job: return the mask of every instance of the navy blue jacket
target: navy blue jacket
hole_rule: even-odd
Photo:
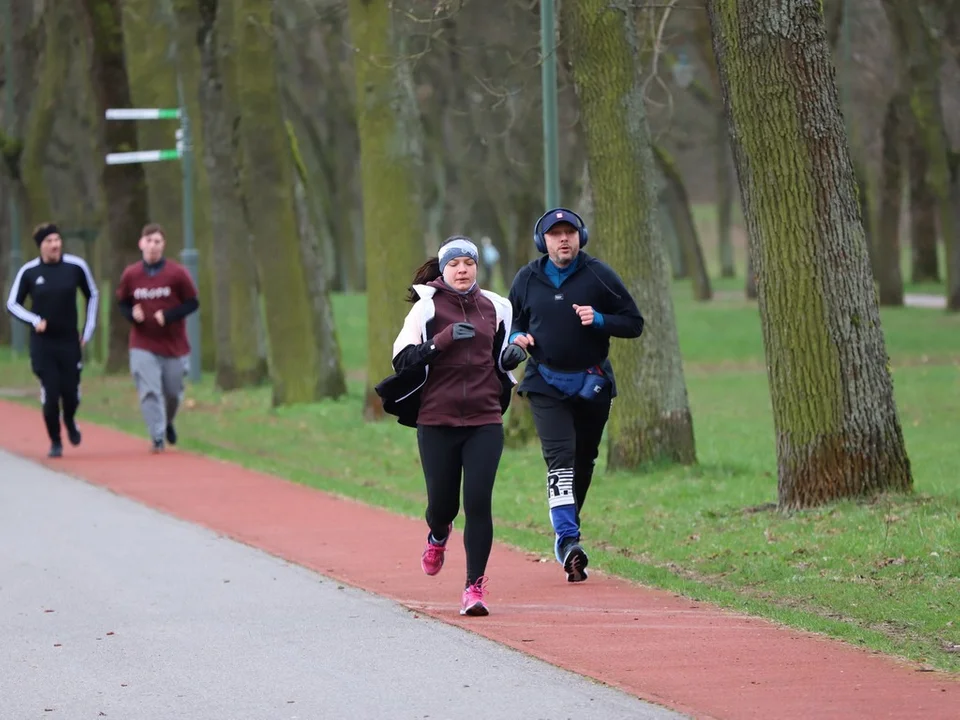
[[[580,250],[573,267],[558,279],[556,270],[548,276],[549,257],[544,256],[519,269],[508,296],[515,312],[511,337],[518,332],[530,333],[535,340],[517,393],[534,392],[562,399],[562,394],[544,381],[537,369],[538,362],[554,370],[567,371],[582,371],[599,366],[611,381],[611,397],[616,396],[616,384],[609,356],[610,337],[635,338],[642,334],[644,320],[634,300],[615,271],[605,263]],[[583,326],[573,308],[574,304],[593,307],[595,312],[602,314],[602,319],[590,326]]]

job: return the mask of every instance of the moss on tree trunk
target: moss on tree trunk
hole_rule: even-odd
[[[257,275],[252,254],[253,250],[241,200],[236,156],[239,151],[234,142],[234,124],[237,118],[236,92],[229,67],[235,57],[230,53],[233,21],[229,3],[219,3],[215,0],[196,0],[198,13],[197,41],[200,58],[200,75],[198,89],[201,140],[199,156],[207,175],[210,188],[211,256],[218,270],[213,276],[211,314],[214,319],[215,376],[217,386],[225,391],[259,384],[268,378],[266,350],[258,340],[265,335],[260,308]]]
[[[355,49],[356,100],[363,195],[363,223],[366,252],[366,281],[368,304],[368,341],[367,386],[363,415],[369,420],[383,417],[382,404],[372,388],[382,379],[392,373],[391,348],[409,306],[402,301],[414,271],[423,259],[423,227],[419,183],[422,160],[421,129],[414,93],[409,58],[405,57],[398,25],[399,10],[383,1],[349,0],[349,16]]]
[[[293,170],[288,141],[281,111],[270,0],[237,0],[233,5],[234,51],[236,55],[236,86],[239,111],[239,143],[242,150],[241,183],[264,302],[269,351],[269,364],[274,406],[318,400],[322,395],[318,383],[321,372],[300,248],[292,184]]]
[[[815,0],[773,4],[760,0],[709,0],[708,8],[756,271],[777,443],[779,507],[785,509],[811,507],[839,499],[912,488],[912,477],[895,403],[848,145],[845,135],[820,3]]]
[[[613,340],[611,355],[617,377],[619,396],[614,402],[609,423],[609,467],[631,468],[651,461],[670,460],[688,463],[695,461],[694,433],[684,378],[670,288],[666,250],[662,241],[654,177],[655,169],[643,99],[642,76],[637,65],[640,42],[629,1],[581,0],[563,3],[561,11],[562,31],[569,51],[586,140],[595,219],[592,228],[597,254],[613,265],[636,300],[648,323],[641,339],[631,341]]]
[[[50,3],[44,9],[44,45],[38,80],[25,130],[21,167],[27,202],[23,237],[18,239],[26,257],[31,257],[37,251],[28,231],[37,223],[51,220],[51,203],[44,173],[47,162],[47,154],[58,112],[58,100],[64,93],[65,79],[68,73],[69,48],[62,39],[69,34],[70,26],[73,21],[69,7],[64,3]]]

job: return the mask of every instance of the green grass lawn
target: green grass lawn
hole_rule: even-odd
[[[832,636],[955,672],[960,671],[960,426],[960,318],[934,309],[893,309],[882,313],[903,427],[915,478],[915,493],[785,515],[770,508],[776,497],[776,456],[761,334],[756,306],[733,298],[701,306],[691,301],[689,286],[678,282],[674,294],[700,461],[697,467],[655,469],[642,474],[606,473],[602,460],[584,514],[584,536],[594,567],[620,576]],[[392,421],[366,425],[361,418],[362,382],[351,380],[349,396],[339,401],[272,410],[268,388],[219,394],[207,378],[188,392],[188,405],[178,423],[184,449],[201,452],[420,518],[423,512],[424,491],[413,432]],[[550,557],[552,541],[544,495],[544,470],[538,447],[505,452],[497,484],[494,507],[497,539]],[[142,432],[135,394],[127,376],[105,377],[94,366],[85,374],[82,419],[101,422],[127,431]],[[335,303],[345,365],[356,378],[366,359],[364,298],[337,296]],[[35,388],[26,360],[13,358],[0,354],[0,386]],[[743,281],[726,281],[717,285],[738,289]],[[42,443],[42,424],[37,414],[37,440]],[[22,402],[36,403],[33,393]]]

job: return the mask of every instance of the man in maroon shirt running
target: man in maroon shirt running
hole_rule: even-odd
[[[177,262],[164,257],[165,235],[161,225],[149,224],[143,228],[139,242],[143,260],[125,268],[116,292],[121,314],[131,322],[129,341],[129,359],[131,373],[135,380],[143,416],[153,444],[153,452],[164,450],[164,439],[171,444],[176,444],[177,436],[173,423],[183,393],[184,379],[188,372],[190,348],[184,319],[199,307],[196,288],[187,270]]]

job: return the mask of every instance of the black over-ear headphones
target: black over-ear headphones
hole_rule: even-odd
[[[537,250],[541,253],[546,253],[547,249],[544,234],[541,228],[544,222],[549,217],[559,214],[570,216],[576,220],[575,226],[577,227],[581,249],[588,243],[589,236],[587,227],[581,217],[574,211],[564,208],[555,208],[543,214],[537,221],[534,228],[534,240]]]

